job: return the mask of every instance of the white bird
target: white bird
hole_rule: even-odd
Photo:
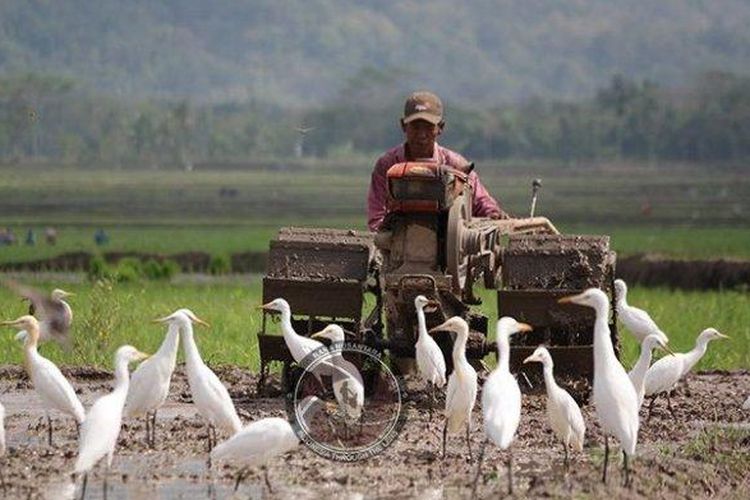
[[[234,461],[242,466],[236,479],[234,490],[236,491],[245,476],[248,467],[263,465],[273,458],[286,453],[298,447],[300,441],[297,434],[291,424],[283,418],[273,417],[263,419],[250,423],[227,440],[217,445],[211,452],[211,459],[215,461]],[[298,404],[298,419],[301,421],[311,416],[324,405],[321,400],[314,396],[309,396]],[[268,476],[267,469],[263,468],[266,486],[271,490],[271,486]]]
[[[177,354],[179,346],[179,324],[169,316],[153,320],[157,322],[168,323],[167,333],[158,351],[152,356],[140,364],[132,374],[124,414],[128,418],[136,418],[145,414],[146,423],[147,445],[151,447],[155,447],[156,419],[157,411],[164,403],[168,397],[172,376],[175,369]]]
[[[625,484],[630,484],[629,459],[635,456],[639,424],[639,408],[637,394],[625,370],[615,355],[611,339],[611,333],[608,325],[609,311],[609,299],[602,290],[591,288],[580,294],[561,298],[558,303],[572,303],[591,307],[595,310],[596,316],[594,327],[594,361],[593,402],[604,434],[605,444],[605,454],[603,472],[603,481],[606,482],[607,465],[609,452],[608,435],[612,434],[621,444],[624,458]]]
[[[547,416],[551,427],[564,447],[564,465],[567,471],[569,462],[568,460],[569,448],[579,452],[583,450],[585,431],[585,423],[580,408],[571,395],[557,384],[554,378],[553,371],[554,363],[548,350],[540,345],[530,356],[525,359],[523,363],[536,362],[542,363],[547,396]]]
[[[432,409],[435,399],[435,387],[444,387],[446,380],[446,363],[442,352],[435,340],[427,333],[426,321],[424,309],[430,302],[424,295],[418,295],[414,301],[418,323],[418,338],[415,344],[415,353],[416,363],[420,374],[424,381],[431,385],[432,393],[432,403],[430,407],[430,418],[432,415]]]
[[[73,388],[54,363],[40,355],[37,350],[40,332],[38,320],[29,314],[12,321],[3,321],[0,325],[9,326],[25,330],[24,343],[24,366],[30,378],[36,392],[44,404],[47,413],[48,429],[48,444],[52,446],[52,422],[48,409],[54,409],[70,415],[76,420],[77,425],[82,424],[85,418],[85,411]]]
[[[486,438],[482,444],[471,496],[474,496],[487,442],[491,441],[502,450],[508,450],[508,462],[507,460],[509,494],[513,495],[512,468],[512,452],[510,448],[520,421],[521,407],[521,393],[516,379],[509,371],[510,355],[510,336],[517,333],[531,331],[532,327],[528,324],[517,322],[513,317],[504,316],[497,323],[496,334],[498,353],[497,366],[484,383],[482,395],[482,409]]]
[[[28,286],[19,284],[13,280],[0,280],[4,284],[30,302],[29,315],[35,315],[39,323],[40,341],[46,341],[52,339],[64,346],[69,346],[69,333],[73,318],[73,313],[69,304],[63,299],[74,294],[58,288],[55,289],[49,294]]]
[[[123,409],[128,392],[129,380],[128,364],[131,362],[146,358],[148,354],[142,353],[132,346],[126,345],[118,348],[115,354],[115,385],[112,392],[99,398],[90,409],[82,426],[78,455],[74,468],[74,474],[84,474],[82,499],[85,495],[88,472],[95,466],[97,462],[106,456],[106,472],[110,468],[121,427]],[[104,499],[107,495],[107,473],[103,479]]]
[[[268,303],[264,304],[259,308],[266,310],[280,313],[281,317],[281,326],[283,338],[295,362],[303,368],[303,360],[311,353],[325,346],[322,343],[314,339],[297,334],[293,328],[291,321],[291,310],[287,301],[282,298],[278,298]],[[331,375],[330,365],[328,369],[320,372],[316,370],[315,375],[320,381],[320,375]],[[318,365],[323,369],[326,364]]]
[[[338,369],[332,374],[334,395],[345,416],[348,423],[360,421],[363,409],[365,394],[364,382],[360,372],[355,365],[342,356],[340,347],[345,340],[344,331],[339,325],[331,324],[320,331],[312,335],[311,338],[326,338],[332,342],[329,351],[331,355],[330,362]]]
[[[628,330],[637,338],[640,344],[649,334],[656,334],[665,345],[669,342],[667,335],[662,331],[646,311],[629,305],[627,302],[627,286],[621,278],[614,281],[616,300],[616,310],[619,318]]]
[[[699,334],[694,348],[686,353],[679,353],[661,358],[650,367],[646,373],[645,380],[645,397],[652,397],[649,407],[649,416],[652,410],[654,402],[659,395],[666,392],[669,409],[673,416],[669,392],[674,388],[681,378],[685,376],[698,362],[706,353],[708,344],[711,340],[729,337],[712,328],[707,328]]]
[[[456,316],[431,329],[430,333],[441,331],[448,331],[454,334],[454,343],[452,352],[453,370],[448,380],[446,396],[445,415],[446,420],[443,431],[442,456],[445,457],[447,432],[456,433],[465,427],[468,451],[471,459],[470,433],[471,429],[471,415],[476,399],[478,387],[477,374],[475,370],[467,360],[465,353],[469,332],[469,325],[460,317]]]
[[[750,395],[744,403],[742,407],[742,408],[746,410],[750,410]]]
[[[215,428],[220,428],[232,435],[239,431],[242,425],[228,391],[213,371],[202,360],[194,339],[193,322],[208,327],[208,323],[200,319],[191,311],[187,309],[182,309],[163,319],[167,321],[173,321],[178,324],[182,335],[183,347],[185,355],[187,376],[193,400],[198,412],[209,423],[208,440],[208,451],[212,449],[216,441]]]
[[[651,362],[653,349],[658,347],[672,354],[671,350],[667,346],[657,334],[649,334],[642,342],[640,355],[636,363],[628,375],[636,391],[638,398],[639,408],[641,407],[644,399],[645,389],[645,378]]]

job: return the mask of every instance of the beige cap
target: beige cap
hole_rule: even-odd
[[[404,113],[403,122],[408,123],[417,120],[425,120],[435,125],[443,121],[443,104],[438,96],[428,91],[418,91],[411,94],[407,99],[404,106]]]

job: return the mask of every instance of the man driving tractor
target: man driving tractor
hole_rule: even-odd
[[[497,219],[505,219],[510,216],[503,211],[481,182],[476,172],[471,170],[472,164],[459,154],[439,145],[436,141],[444,129],[443,104],[436,94],[426,91],[418,91],[411,94],[407,99],[404,106],[404,114],[400,121],[401,127],[405,137],[404,143],[385,152],[377,161],[372,173],[368,196],[368,226],[371,231],[379,231],[387,212],[387,172],[390,167],[396,164],[409,161],[431,161],[438,164],[447,165],[461,171],[468,173],[468,182],[473,192],[472,215]]]

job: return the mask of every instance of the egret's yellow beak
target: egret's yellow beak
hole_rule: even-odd
[[[533,331],[533,327],[531,325],[524,323],[520,323],[519,321],[518,325],[518,329],[517,333],[527,333]]]
[[[327,335],[325,330],[321,330],[311,335],[310,338],[324,338],[328,339]]]
[[[196,316],[192,321],[197,324],[201,325],[207,328],[210,328],[210,324],[207,322],[201,319]]]
[[[529,362],[535,362],[539,361],[533,354],[524,359],[523,364],[525,364]]]
[[[728,336],[719,332],[717,333],[720,338],[729,339],[731,339],[732,338]]]
[[[135,360],[143,360],[148,358],[151,356],[150,354],[139,351],[138,350],[138,354]]]
[[[151,320],[152,323],[165,323],[169,321],[170,317],[168,315],[167,317],[157,318]]]

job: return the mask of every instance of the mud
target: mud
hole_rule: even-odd
[[[108,474],[109,498],[352,498],[468,498],[476,462],[469,459],[464,439],[451,435],[445,461],[439,455],[442,420],[437,412],[429,421],[429,396],[415,379],[407,379],[405,406],[407,421],[399,438],[383,453],[367,461],[350,464],[327,461],[304,447],[271,461],[267,467],[274,493],[265,490],[262,470],[252,469],[236,495],[232,493],[236,468],[219,463],[207,468],[205,441],[207,430],[192,406],[182,366],[175,377],[169,402],[158,414],[156,450],[149,450],[144,443],[144,421],[135,419],[124,423],[112,468]],[[691,375],[672,400],[676,418],[672,419],[664,404],[659,403],[650,422],[643,421],[639,441],[639,455],[634,463],[635,479],[632,488],[623,488],[616,449],[607,486],[600,483],[601,438],[592,406],[583,408],[588,428],[584,452],[572,454],[572,469],[566,477],[562,467],[562,451],[546,423],[543,395],[524,395],[522,420],[513,449],[516,495],[524,497],[699,498],[740,498],[749,491],[750,413],[740,408],[750,391],[750,374],[745,372]],[[44,412],[19,367],[0,367],[0,399],[5,406],[9,452],[0,459],[1,480],[0,497],[11,498],[69,498],[79,491],[69,478],[77,452],[76,434],[72,419],[54,413],[55,446],[47,446]],[[244,423],[265,417],[285,415],[285,398],[258,396],[255,391],[257,377],[235,367],[216,370],[229,389]],[[507,489],[505,454],[488,445],[479,485],[480,498],[503,496]],[[76,369],[67,371],[86,407],[111,387],[111,375],[96,370]],[[88,480],[88,498],[101,498],[103,470],[98,467]],[[482,440],[480,410],[476,408],[473,417],[472,447],[475,459]],[[722,429],[740,429],[740,439],[724,439]],[[270,390],[278,394],[279,379],[273,378]],[[711,439],[699,439],[707,429],[713,433]],[[695,444],[706,441],[705,449]]]

